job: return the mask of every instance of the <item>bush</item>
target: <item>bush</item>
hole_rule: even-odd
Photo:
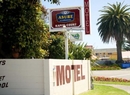
[[[91,66],[91,69],[94,70],[120,70],[121,68],[119,66],[115,65],[111,66]]]
[[[101,81],[114,82],[130,82],[130,80],[120,78],[116,78],[112,77],[113,78],[108,77],[110,78],[106,77],[102,77],[94,76],[93,79],[95,81]]]
[[[110,61],[106,61],[105,60],[104,65],[108,66],[112,66],[114,63]]]

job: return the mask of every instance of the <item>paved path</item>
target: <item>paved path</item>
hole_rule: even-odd
[[[113,77],[126,79],[130,79],[130,69],[124,69],[120,70],[102,70],[92,71],[92,76],[98,76],[109,77]]]
[[[102,85],[111,86],[125,91],[129,93],[130,93],[130,86],[123,85],[119,85],[109,84],[99,84],[97,85]],[[96,83],[95,82],[95,84],[96,84]]]
[[[111,77],[121,78],[130,80],[130,67],[129,69],[115,70],[102,70],[92,71],[92,75],[94,76],[98,76]],[[130,93],[130,86],[122,85],[106,84],[100,84],[98,85],[103,85],[110,86],[120,89],[121,89],[129,93]]]

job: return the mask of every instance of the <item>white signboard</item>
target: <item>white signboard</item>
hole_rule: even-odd
[[[70,40],[73,41],[82,41],[82,32],[70,32]]]

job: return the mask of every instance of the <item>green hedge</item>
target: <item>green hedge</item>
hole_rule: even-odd
[[[122,69],[118,66],[91,66],[91,69],[94,70],[119,70]]]

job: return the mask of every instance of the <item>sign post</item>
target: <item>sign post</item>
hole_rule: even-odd
[[[68,31],[65,31],[65,59],[68,59]]]
[[[81,13],[82,15],[81,11],[81,7],[68,7],[70,8],[66,7],[68,8],[61,8],[53,9],[49,9],[49,17],[50,15],[49,19],[50,23],[49,27],[50,25],[49,30],[50,32],[54,32],[63,31],[64,28],[65,34],[65,59],[68,59],[68,45],[69,31],[67,30],[77,29],[81,30],[82,28],[82,20],[81,20],[82,18]]]
[[[65,59],[68,59],[68,32],[66,28],[66,26],[63,26],[65,33]]]

